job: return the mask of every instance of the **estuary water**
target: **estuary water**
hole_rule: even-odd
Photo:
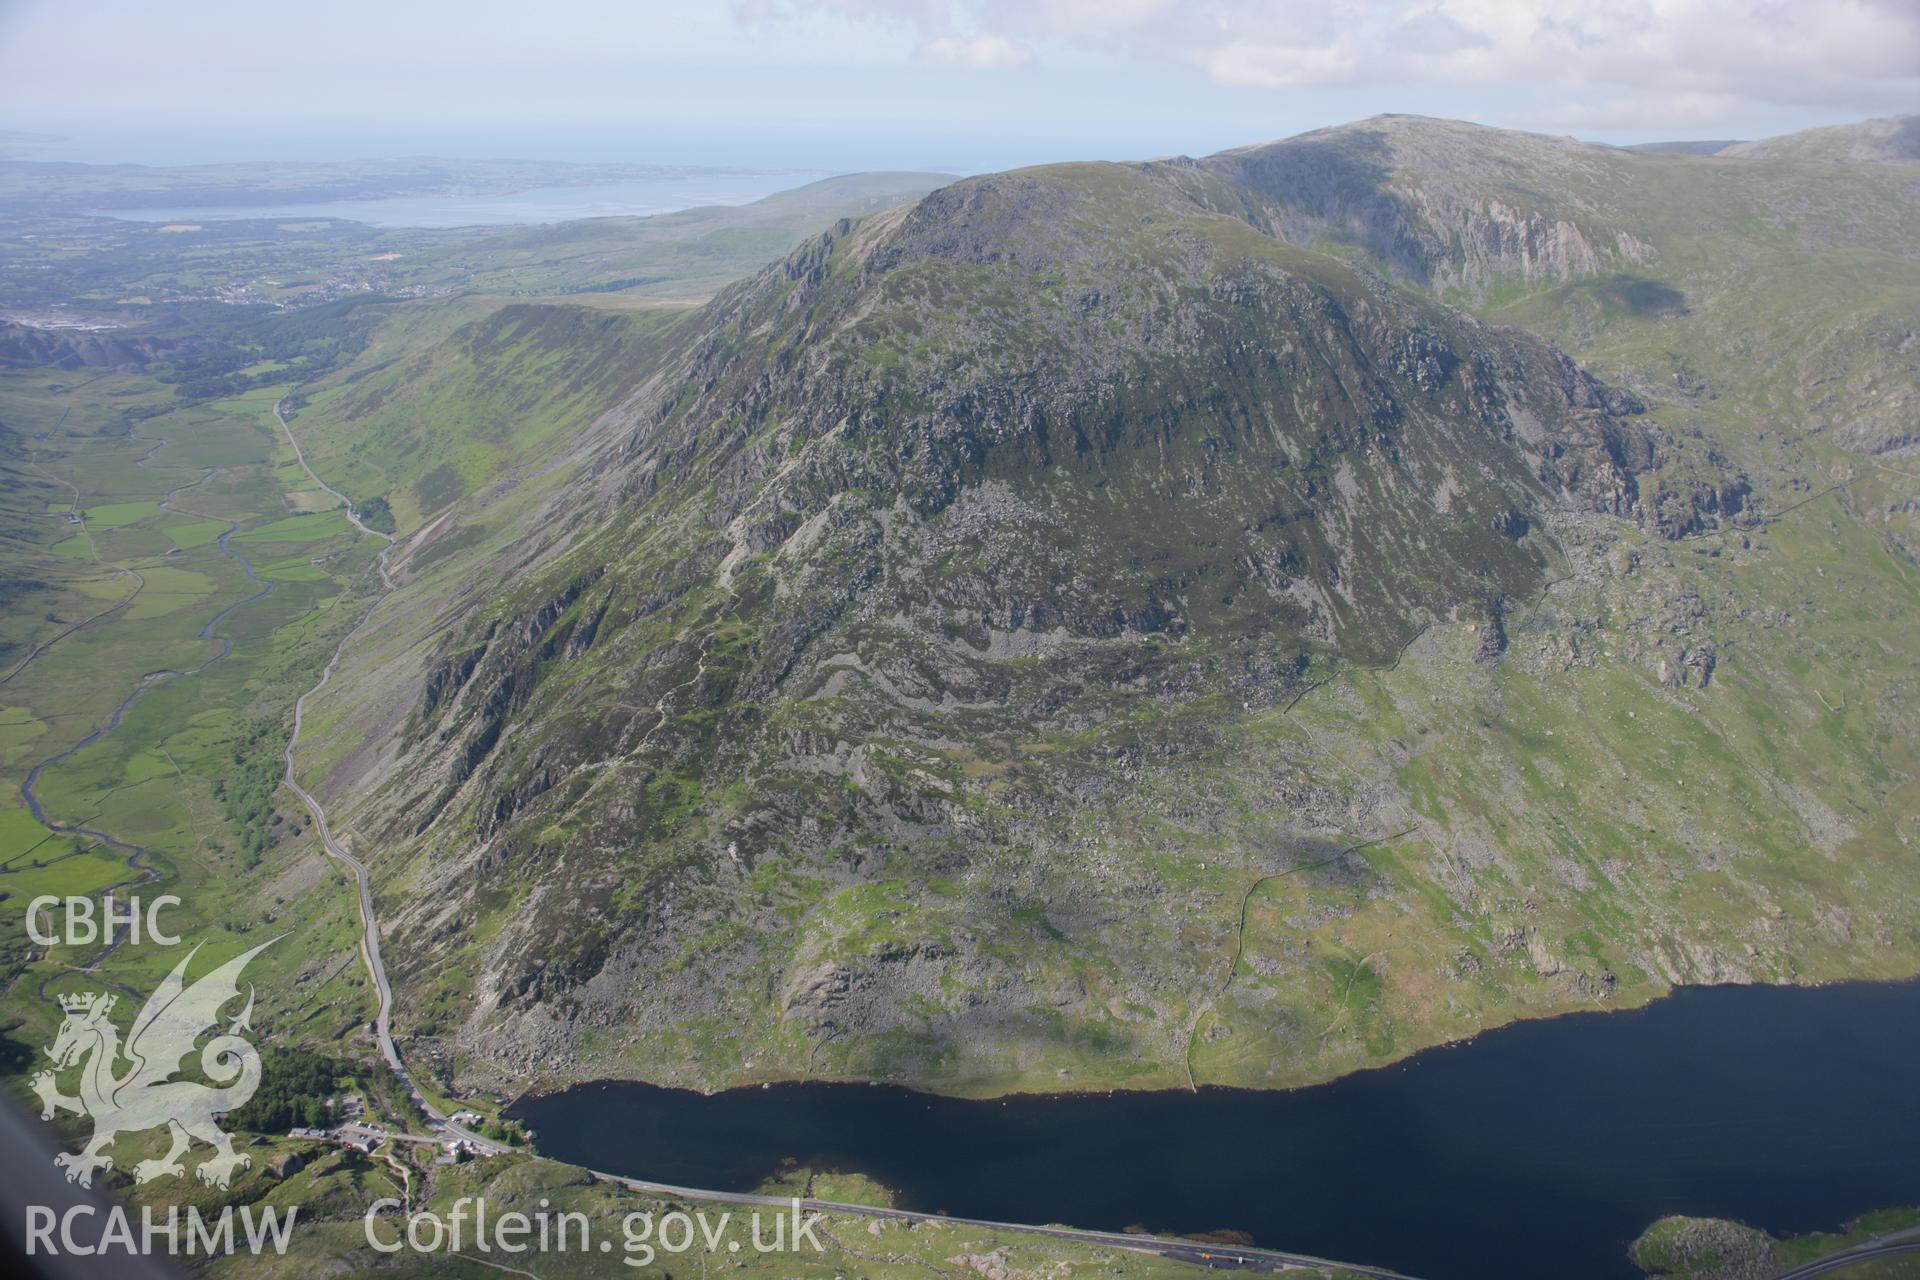
[[[1034,1095],[984,1101],[946,1099],[895,1087],[803,1083],[702,1094],[635,1083],[590,1084],[517,1105],[543,1154],[607,1172],[690,1187],[751,1191],[790,1157],[810,1167],[862,1171],[895,1190],[901,1206],[994,1220],[1181,1233],[1238,1228],[1263,1245],[1398,1269],[1427,1280],[1557,1276],[1561,1280],[1627,1280],[1640,1274],[1626,1256],[1629,1242],[1658,1216],[1674,1213],[1733,1218],[1782,1234],[1833,1229],[1866,1210],[1920,1202],[1920,983],[1684,989],[1644,1009],[1518,1023],[1392,1066],[1297,1090]]]
[[[667,177],[654,180],[543,188],[493,195],[423,195],[251,205],[177,205],[99,209],[96,214],[133,221],[179,223],[256,219],[284,221],[336,217],[382,227],[441,228],[540,224],[604,216],[645,216],[710,205],[742,205],[827,175],[809,172],[711,174]]]

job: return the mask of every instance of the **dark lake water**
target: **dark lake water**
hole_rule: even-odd
[[[1573,1016],[1513,1025],[1390,1067],[1291,1092],[1223,1090],[951,1100],[885,1086],[798,1084],[703,1095],[633,1083],[590,1084],[518,1105],[543,1154],[612,1173],[707,1189],[752,1190],[788,1156],[810,1166],[862,1171],[895,1190],[902,1206],[990,1219],[1116,1229],[1137,1223],[1170,1233],[1240,1228],[1264,1245],[1400,1269],[1428,1280],[1555,1276],[1567,1280],[1638,1277],[1624,1251],[1645,1225],[1668,1212],[1733,1218],[1783,1234],[1834,1228],[1864,1211],[1920,1201],[1920,983],[1686,989],[1641,1011]]]

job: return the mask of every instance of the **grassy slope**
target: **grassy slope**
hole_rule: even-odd
[[[362,502],[377,496],[388,499],[401,531],[409,531],[486,484],[515,481],[516,469],[551,452],[566,435],[615,405],[644,371],[657,333],[674,325],[680,313],[672,310],[611,311],[557,304],[503,304],[497,299],[470,297],[453,304],[400,306],[374,336],[372,348],[348,373],[303,393],[298,425],[309,460],[330,483]]]
[[[1366,856],[1392,895],[1351,901],[1352,920],[1330,928],[1337,953],[1386,975],[1361,1007],[1335,1015],[1372,1025],[1372,1056],[1394,1045],[1463,1033],[1512,1007],[1514,976],[1551,970],[1543,1004],[1644,997],[1675,981],[1907,975],[1916,965],[1909,849],[1917,820],[1913,745],[1892,709],[1911,696],[1917,674],[1907,621],[1920,600],[1909,556],[1888,540],[1912,521],[1882,514],[1901,489],[1898,465],[1837,449],[1825,436],[1899,374],[1877,335],[1912,320],[1920,275],[1900,249],[1916,232],[1899,171],[1729,164],[1690,157],[1624,158],[1583,216],[1628,226],[1656,252],[1632,274],[1489,288],[1478,303],[1484,316],[1549,333],[1599,372],[1648,396],[1669,429],[1704,433],[1754,475],[1766,510],[1784,513],[1757,535],[1613,548],[1614,572],[1558,585],[1514,631],[1514,651],[1491,676],[1458,661],[1465,640],[1439,637],[1392,673],[1362,677],[1345,696],[1306,701],[1297,719],[1368,755],[1399,784],[1428,839]],[[1664,689],[1655,678],[1660,658],[1704,639],[1724,653],[1714,686]],[[1288,1056],[1257,1035],[1254,1043],[1205,1048],[1232,1079]],[[1290,885],[1267,919],[1277,927],[1324,897]],[[1464,884],[1487,907],[1479,920],[1430,886]],[[1642,962],[1621,964],[1621,943],[1691,935],[1687,944],[1638,949]],[[1833,482],[1851,482],[1819,501],[1788,510]],[[1566,988],[1568,973],[1605,985]]]
[[[1894,208],[1875,207],[1876,175],[1849,218],[1887,237],[1885,250],[1847,243],[1806,253],[1806,228],[1780,214],[1841,173],[1660,157],[1632,162],[1633,226],[1659,253],[1622,290],[1620,276],[1488,292],[1481,313],[1554,335],[1595,370],[1648,396],[1669,429],[1704,433],[1754,475],[1767,510],[1784,513],[1757,535],[1621,547],[1638,572],[1562,584],[1515,626],[1514,654],[1490,677],[1420,652],[1393,674],[1362,679],[1344,709],[1309,700],[1301,712],[1370,752],[1452,850],[1417,844],[1386,862],[1396,896],[1357,908],[1344,948],[1393,975],[1365,1013],[1383,1044],[1463,1033],[1510,1007],[1508,971],[1609,976],[1609,1000],[1644,999],[1672,982],[1908,975],[1916,965],[1909,849],[1916,829],[1915,752],[1893,709],[1913,692],[1917,672],[1908,629],[1920,576],[1889,537],[1912,523],[1887,509],[1901,494],[1900,466],[1834,447],[1830,426],[1873,398],[1892,372],[1875,333],[1912,314],[1920,277],[1894,247],[1912,235]],[[1464,868],[1490,889],[1486,919],[1473,922],[1420,886],[1459,878],[1461,849],[1497,850],[1505,866]],[[1713,687],[1665,689],[1655,680],[1661,655],[1708,638],[1724,653]],[[1446,951],[1463,936],[1504,957],[1463,984],[1460,957]],[[1691,935],[1689,944],[1651,949],[1657,964],[1620,964],[1620,941]],[[1603,990],[1550,992],[1544,1004],[1578,1003]],[[1837,481],[1849,484],[1801,508],[1794,505]],[[1219,1052],[1260,1056],[1262,1042]],[[1435,989],[1426,964],[1453,979]]]

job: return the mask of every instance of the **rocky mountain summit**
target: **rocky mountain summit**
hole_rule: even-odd
[[[1447,121],[1389,116],[1225,152],[1195,163],[1195,168],[1226,180],[1251,222],[1296,244],[1322,238],[1362,247],[1402,278],[1439,292],[1458,291],[1478,297],[1497,282],[1553,282],[1647,266],[1657,257],[1654,247],[1605,214],[1602,194],[1622,181],[1627,164],[1610,148]]]
[[[1539,905],[1629,892],[1633,859],[1534,831],[1536,773],[1493,780],[1459,826],[1425,757],[1446,737],[1530,715],[1540,744],[1553,717],[1499,682],[1591,670],[1650,592],[1680,592],[1700,539],[1749,555],[1770,511],[1741,454],[1643,376],[1598,377],[1534,331],[1477,318],[1463,303],[1670,266],[1676,251],[1621,210],[1620,166],[1702,164],[1437,122],[1390,118],[1197,160],[1052,166],[955,182],[906,207],[839,224],[689,317],[648,330],[645,354],[591,372],[601,398],[539,468],[430,527],[402,559],[402,614],[358,661],[361,695],[344,715],[369,744],[337,763],[328,785],[380,856],[408,1025],[455,1072],[608,1072],[711,1084],[815,1069],[989,1088],[1103,1068],[1109,1080],[1187,1084],[1210,1054],[1239,1082],[1300,1078],[1393,1051],[1381,1008],[1435,981],[1456,994],[1539,984],[1550,1000],[1607,998],[1620,985],[1732,965],[1715,939],[1670,943],[1614,922],[1581,937]],[[1384,979],[1349,934],[1397,901],[1460,933],[1358,1017],[1337,1011]],[[1644,697],[1705,697],[1726,678],[1725,644],[1690,631],[1646,646]],[[1367,861],[1354,848],[1411,836],[1429,850],[1414,867]],[[1304,893],[1281,928],[1248,905],[1276,883]],[[1432,690],[1351,682],[1409,657]],[[1688,618],[1746,617],[1719,595]],[[1625,308],[1634,325],[1674,314]]]

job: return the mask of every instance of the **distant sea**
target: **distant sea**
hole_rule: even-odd
[[[383,227],[439,228],[539,224],[593,217],[654,215],[699,206],[744,204],[822,178],[827,174],[789,171],[776,173],[738,173],[689,176],[606,184],[541,188],[499,195],[417,196],[273,204],[198,206],[192,205],[97,209],[95,215],[145,222],[195,222],[264,219],[283,221],[312,218],[346,219]]]

